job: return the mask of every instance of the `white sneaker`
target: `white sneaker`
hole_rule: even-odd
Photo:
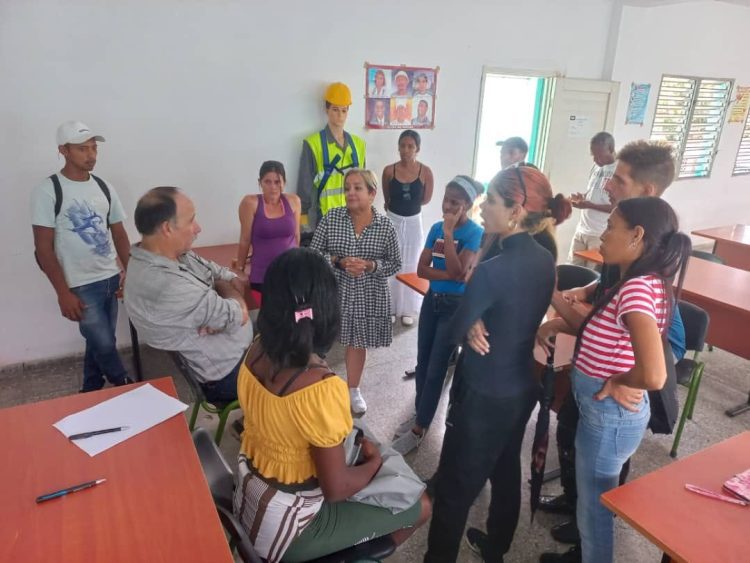
[[[406,455],[415,449],[419,447],[424,436],[424,433],[420,435],[415,434],[413,431],[409,430],[391,443],[391,447],[396,451],[402,455]]]
[[[414,319],[410,316],[401,316],[401,321],[404,326],[412,326],[414,323]]]
[[[396,317],[395,315],[391,315],[390,317],[392,325],[393,323],[394,325],[396,321]]]
[[[410,431],[415,426],[416,422],[416,413],[413,413],[410,418],[400,424],[397,428],[394,434],[394,439],[395,439]]]
[[[362,396],[359,388],[349,388],[351,411],[355,414],[360,415],[366,413],[367,408],[366,402]]]

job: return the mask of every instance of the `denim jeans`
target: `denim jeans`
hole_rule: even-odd
[[[206,399],[210,403],[217,404],[228,404],[238,399],[237,383],[239,370],[245,358],[244,352],[240,360],[230,373],[221,380],[205,382],[200,384]]]
[[[122,385],[129,382],[127,372],[117,352],[115,334],[118,310],[117,292],[119,288],[120,281],[119,274],[108,279],[76,287],[70,289],[84,304],[83,318],[79,323],[79,331],[86,341],[82,392],[98,390],[103,387],[105,378],[114,385]]]
[[[423,301],[420,313],[418,330],[417,363],[415,374],[416,391],[415,408],[417,415],[416,423],[422,428],[428,428],[434,417],[440,398],[449,360],[455,346],[450,344],[451,320],[461,300],[462,295],[435,293],[429,290]]]
[[[618,486],[622,466],[637,449],[644,435],[650,416],[649,394],[644,392],[644,398],[638,406],[638,412],[632,412],[625,409],[610,397],[597,401],[594,396],[604,384],[604,380],[588,377],[575,368],[571,375],[574,395],[579,408],[579,419],[575,441],[576,479],[578,493],[577,508],[577,520],[581,538],[583,563],[608,563],[613,561],[614,527],[614,516],[601,502],[600,497],[603,493]]]

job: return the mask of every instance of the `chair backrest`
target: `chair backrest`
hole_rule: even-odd
[[[702,259],[721,264],[725,264],[724,259],[712,253],[698,250],[691,250],[691,256]]]
[[[703,350],[710,320],[708,313],[701,308],[693,304],[683,301],[679,301],[678,306],[685,330],[686,343],[686,349],[698,352]]]
[[[567,264],[557,265],[557,290],[562,291],[585,286],[599,278],[599,273],[594,270],[582,266]]]
[[[207,430],[203,428],[198,428],[193,433],[193,440],[214,501],[217,505],[232,511],[232,500],[234,485],[233,473],[214,440]]]

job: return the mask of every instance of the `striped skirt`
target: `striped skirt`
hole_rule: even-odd
[[[294,539],[299,536],[320,510],[324,499],[323,494],[319,487],[310,490],[288,491],[279,490],[257,474],[246,457],[240,454],[239,460],[238,483],[234,495],[234,512],[247,532],[254,547],[259,556],[271,563],[279,562]]]

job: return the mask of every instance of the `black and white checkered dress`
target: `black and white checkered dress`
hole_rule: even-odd
[[[348,210],[343,207],[330,210],[320,221],[314,234],[311,247],[324,255],[329,262],[331,257],[354,257],[376,261],[376,271],[354,278],[341,269],[334,269],[338,284],[342,318],[340,340],[343,345],[361,348],[386,347],[392,343],[392,326],[390,320],[391,299],[388,284],[388,277],[396,274],[402,265],[396,232],[390,220],[373,208],[373,220],[357,238]]]

